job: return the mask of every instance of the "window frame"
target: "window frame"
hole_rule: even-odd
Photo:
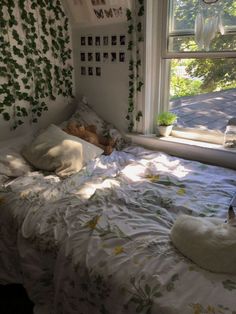
[[[236,52],[228,51],[220,51],[214,52],[210,51],[192,52],[169,52],[167,47],[168,43],[168,28],[169,22],[168,9],[170,1],[168,0],[148,0],[146,3],[146,35],[145,58],[145,99],[143,111],[144,112],[143,129],[144,134],[156,133],[156,115],[162,111],[169,110],[169,82],[170,68],[168,65],[171,59],[198,58],[236,58]],[[172,132],[172,136],[187,139],[193,139],[199,141],[219,144],[223,144],[223,133],[217,130],[213,131],[208,130],[204,131],[203,130],[175,127]]]

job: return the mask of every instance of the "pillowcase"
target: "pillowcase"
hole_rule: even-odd
[[[63,131],[58,127],[52,124],[45,130],[35,138],[31,144],[23,149],[22,154],[33,166],[41,170],[51,171],[55,171],[56,174],[61,177],[68,176],[81,170],[81,169],[85,164],[103,153],[102,149],[77,137],[70,135]]]
[[[111,124],[105,121],[88,105],[85,96],[79,103],[76,111],[71,117],[69,120],[63,123],[62,127],[66,127],[67,124],[71,121],[76,121],[76,122],[79,126],[83,125],[84,126],[92,125],[96,126],[97,135],[98,134],[106,137],[110,137],[112,138],[116,141],[115,146],[115,148],[119,150],[123,148],[125,146],[126,142],[126,141],[123,135]]]
[[[32,170],[30,166],[26,161],[21,155],[21,154],[17,152],[10,148],[0,150],[0,175],[2,176],[13,177],[17,177],[25,174],[31,171]]]

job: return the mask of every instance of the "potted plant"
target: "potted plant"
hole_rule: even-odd
[[[172,131],[173,125],[176,121],[177,119],[177,115],[171,112],[167,111],[160,113],[157,117],[157,129],[160,135],[163,136],[168,136],[170,135]]]

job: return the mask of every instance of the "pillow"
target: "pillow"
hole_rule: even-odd
[[[74,114],[73,114],[69,120],[63,123],[62,127],[66,127],[67,124],[72,121],[76,121],[76,122],[79,126],[83,125],[84,126],[92,125],[96,126],[96,130],[97,134],[107,137],[111,137],[112,138],[116,141],[115,148],[119,150],[123,148],[124,147],[126,143],[125,139],[121,133],[111,124],[105,121],[88,105],[85,97],[78,103],[78,108]]]
[[[31,167],[30,166],[22,156],[17,152],[10,148],[0,150],[0,175],[2,176],[13,177],[17,177],[25,174],[31,171]]]
[[[31,144],[23,149],[22,154],[32,165],[41,170],[51,171],[55,171],[56,174],[61,177],[68,176],[77,172],[89,161],[103,153],[102,149],[77,137],[70,135],[63,131],[58,127],[52,124],[45,130],[35,138]]]

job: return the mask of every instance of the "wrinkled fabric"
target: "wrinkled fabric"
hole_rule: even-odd
[[[175,249],[170,240],[170,230],[177,216],[181,213],[203,217],[217,216],[225,221],[229,204],[236,190],[236,171],[186,160],[138,147],[129,147],[122,151],[115,151],[109,156],[102,156],[91,162],[77,174],[63,180],[55,176],[34,172],[11,181],[0,194],[0,218],[2,223],[0,230],[0,282],[20,282],[24,284],[32,301],[36,304],[35,314],[80,314],[101,313],[122,314],[145,313],[182,314],[215,313],[234,314],[236,307],[236,276],[212,273],[202,269],[183,256]]]

